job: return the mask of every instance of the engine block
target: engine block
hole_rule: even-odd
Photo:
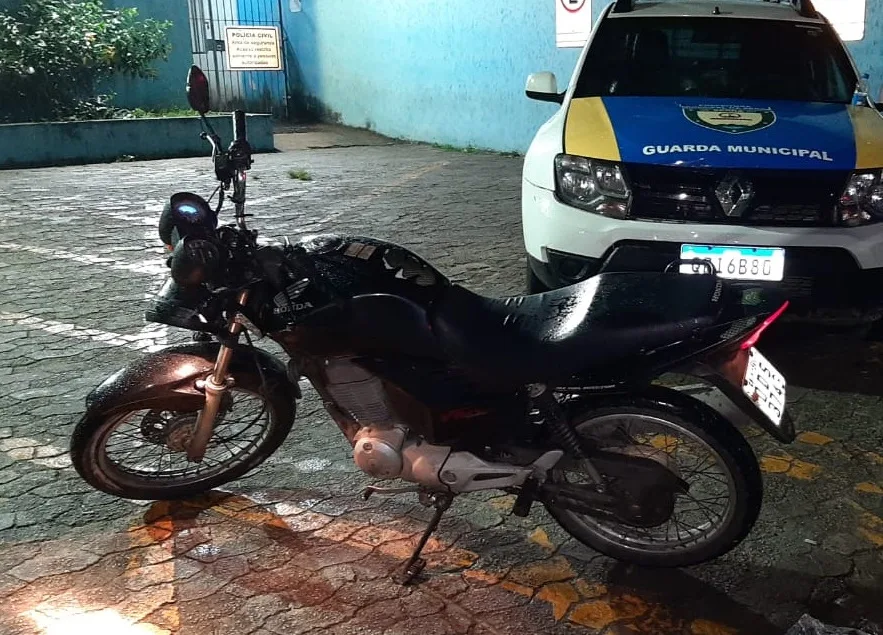
[[[334,358],[325,361],[325,372],[327,379],[326,388],[339,408],[348,414],[361,425],[379,429],[391,429],[399,423],[386,401],[383,385],[380,378],[354,363],[351,358]]]

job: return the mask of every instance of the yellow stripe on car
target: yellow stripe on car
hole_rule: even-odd
[[[870,169],[883,167],[883,116],[875,109],[864,107],[853,107],[848,108],[853,127],[856,147],[856,169]]]
[[[573,99],[569,107],[565,124],[564,141],[564,147],[567,154],[612,161],[620,161],[621,157],[613,126],[602,99],[598,97]]]

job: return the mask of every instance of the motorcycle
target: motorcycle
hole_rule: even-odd
[[[791,443],[796,431],[785,407],[786,380],[755,347],[763,332],[787,309],[761,289],[720,280],[709,263],[691,261],[698,275],[680,274],[678,261],[665,272],[603,273],[568,287],[535,295],[500,299],[484,297],[454,283],[412,251],[386,241],[359,236],[319,235],[281,244],[261,244],[246,222],[246,178],[253,161],[243,111],[233,112],[234,139],[226,151],[205,115],[211,110],[207,77],[194,65],[187,78],[188,100],[201,119],[219,184],[217,205],[188,191],[172,194],[160,218],[159,236],[169,250],[170,276],[145,319],[194,331],[194,341],[148,354],[112,375],[91,392],[70,444],[73,463],[81,477],[97,490],[128,499],[172,499],[194,496],[245,475],[278,449],[293,426],[300,379],[308,379],[352,447],[355,465],[372,478],[407,482],[393,487],[367,486],[362,495],[415,493],[435,514],[397,579],[408,584],[422,572],[421,551],[456,495],[495,489],[516,495],[512,513],[524,517],[540,502],[568,533],[592,549],[624,561],[651,566],[685,566],[715,558],[735,547],[751,530],[761,507],[762,480],[755,454],[735,425],[706,403],[654,380],[671,371],[691,376],[718,389],[737,408],[780,442]],[[274,339],[290,357],[286,364],[253,344],[252,336]],[[229,191],[235,218],[226,225],[217,221]]]

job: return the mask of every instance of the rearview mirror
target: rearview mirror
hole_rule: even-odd
[[[558,93],[556,76],[551,72],[539,72],[528,75],[525,91],[528,98],[543,101],[558,103],[563,103],[564,93]]]
[[[194,65],[190,69],[187,79],[187,96],[190,107],[194,110],[203,115],[210,111],[210,99],[208,79],[203,72],[198,66]]]

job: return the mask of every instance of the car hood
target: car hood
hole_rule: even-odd
[[[569,154],[622,162],[691,167],[847,170],[883,167],[883,117],[875,109],[837,104],[782,101],[724,100],[705,98],[591,97],[574,99],[570,102],[565,122],[564,151]]]

